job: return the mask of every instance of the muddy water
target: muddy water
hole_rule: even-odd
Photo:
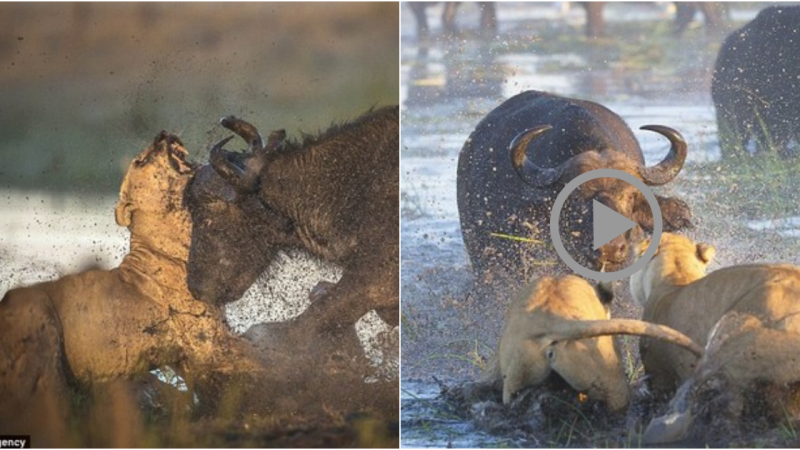
[[[438,397],[440,383],[451,386],[476,378],[496,345],[507,297],[479,298],[473,291],[467,256],[461,240],[456,202],[456,169],[459,150],[479,120],[505,99],[525,90],[534,89],[598,101],[619,114],[631,126],[640,142],[648,165],[664,158],[670,145],[659,135],[637,129],[645,124],[663,124],[679,130],[691,145],[685,169],[674,183],[656,190],[661,195],[677,195],[691,203],[696,217],[693,238],[710,241],[719,248],[716,267],[753,260],[800,262],[797,207],[789,202],[776,210],[747,213],[753,206],[726,203],[726,193],[742,188],[736,177],[714,171],[721,158],[709,88],[715,53],[722,38],[706,37],[699,29],[680,40],[654,42],[644,32],[658,33],[658,20],[667,20],[657,8],[648,5],[612,6],[605,11],[610,32],[626,33],[594,47],[573,33],[583,32],[573,10],[564,15],[545,5],[498,4],[499,36],[490,42],[476,40],[477,8],[465,6],[458,17],[462,33],[451,39],[441,35],[438,8],[428,8],[433,38],[427,46],[416,41],[413,19],[405,7],[402,11],[402,124],[401,176],[403,345],[402,350],[402,441],[404,446],[514,446],[535,441],[506,436],[488,436],[464,418],[470,414],[450,414],[450,404]],[[618,434],[632,440],[645,419],[634,411]],[[641,311],[625,297],[614,314],[635,318]],[[759,7],[731,11],[732,19],[746,22],[756,14]],[[636,345],[627,343],[631,368],[638,366]],[[775,195],[773,191],[756,188],[753,199]],[[572,32],[569,45],[551,43]],[[638,41],[645,50],[626,47],[628,41]],[[558,439],[539,441],[539,445],[564,443]]]

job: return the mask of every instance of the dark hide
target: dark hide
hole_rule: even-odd
[[[792,140],[800,147],[800,49],[800,6],[774,6],[765,9],[752,21],[727,37],[718,54],[712,81],[712,97],[716,108],[718,129],[723,157],[733,157],[745,154],[748,141],[755,139],[756,151],[765,151],[771,148],[784,153]]]
[[[199,193],[213,176],[190,188],[190,207],[194,229],[189,265],[189,285],[195,295],[208,302],[230,301],[240,297],[271,262],[276,247],[289,246],[302,248],[343,268],[342,280],[316,297],[308,309],[289,324],[275,329],[289,329],[290,336],[279,337],[290,341],[320,342],[309,336],[345,333],[351,341],[355,336],[354,323],[369,311],[374,310],[392,327],[399,323],[399,112],[396,106],[371,111],[351,122],[336,126],[316,136],[308,136],[301,142],[285,141],[281,132],[274,133],[263,148],[254,127],[236,118],[227,117],[221,122],[250,144],[250,152],[243,155],[222,150],[223,141],[212,150],[211,163],[229,187],[212,188],[213,195]]]
[[[650,185],[664,185],[677,175],[685,161],[686,145],[679,133],[666,127],[650,126],[644,128],[664,134],[672,143],[672,148],[666,158],[656,166],[645,167],[641,149],[631,130],[618,115],[596,103],[559,97],[542,92],[528,91],[511,98],[489,113],[477,126],[464,145],[459,157],[457,179],[457,197],[463,237],[473,268],[481,276],[491,269],[500,268],[516,282],[524,282],[540,264],[561,264],[551,245],[549,222],[552,206],[557,195],[568,182],[582,173],[601,168],[613,168],[633,174]],[[568,251],[578,262],[595,270],[615,271],[627,264],[628,246],[642,237],[638,226],[611,241],[596,251],[592,251],[592,199],[597,201],[638,223],[646,232],[652,229],[652,213],[642,194],[631,185],[616,179],[602,178],[585,183],[569,197],[561,214],[561,237]],[[682,229],[690,225],[691,211],[684,202],[675,198],[657,197],[664,219],[664,230]],[[538,243],[521,242],[507,236],[536,239]]]

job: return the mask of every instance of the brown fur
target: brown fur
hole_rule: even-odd
[[[47,428],[39,414],[63,407],[66,392],[76,382],[82,384],[112,380],[167,364],[182,364],[190,372],[208,368],[220,371],[241,370],[257,367],[244,357],[247,350],[234,340],[225,327],[218,309],[193,299],[186,285],[186,271],[191,229],[189,214],[183,206],[184,188],[194,172],[184,161],[186,152],[178,138],[162,132],[151,145],[132,162],[123,180],[115,216],[118,224],[131,230],[130,250],[118,268],[110,270],[92,270],[51,281],[8,291],[0,304],[0,394],[3,406],[0,410],[0,431],[18,434],[32,433],[44,442]]]
[[[630,395],[622,365],[611,336],[575,341],[556,342],[547,330],[556,322],[566,322],[579,320],[608,319],[610,310],[599,301],[594,288],[586,281],[574,276],[569,276],[559,279],[543,278],[527,286],[509,307],[498,351],[486,376],[486,381],[503,381],[503,404],[509,404],[514,393],[528,386],[541,384],[554,370],[578,391],[588,391],[589,396],[605,400],[613,411],[627,407]],[[527,339],[532,332],[540,337],[534,339]],[[581,370],[575,370],[575,365],[579,361]]]
[[[705,270],[714,253],[713,247],[695,243],[686,237],[664,233],[657,253],[644,269],[631,278],[631,289],[635,298],[644,305],[644,319],[674,327],[706,347],[705,356],[697,363],[658,342],[643,340],[641,352],[645,369],[651,377],[651,386],[657,390],[671,392],[680,383],[686,382],[673,401],[673,419],[656,421],[648,437],[654,442],[665,442],[684,435],[691,423],[690,404],[687,400],[697,386],[714,377],[723,379],[733,399],[729,404],[734,417],[740,413],[743,402],[742,395],[756,383],[769,383],[779,391],[800,381],[800,297],[800,268],[786,264],[754,264],[728,267],[705,275]],[[798,411],[798,404],[786,405],[782,399],[768,397],[767,402],[777,417],[784,415],[784,411]],[[675,422],[674,417],[685,419],[677,431],[667,424]],[[640,251],[646,249],[647,242],[642,244]]]

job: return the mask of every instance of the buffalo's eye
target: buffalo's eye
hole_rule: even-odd
[[[548,347],[546,351],[546,355],[547,359],[552,361],[554,359],[555,355],[555,351],[554,347],[550,346],[551,347]]]

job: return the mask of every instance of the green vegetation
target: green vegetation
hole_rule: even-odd
[[[232,7],[222,4],[4,4],[0,5],[0,60],[4,61],[0,75],[0,188],[19,187],[58,191],[117,192],[119,181],[130,160],[163,128],[180,136],[196,161],[205,162],[209,145],[226,134],[216,122],[224,115],[235,114],[255,123],[263,132],[284,127],[292,138],[302,132],[313,133],[335,122],[355,117],[374,105],[396,104],[398,97],[397,4],[352,4],[242,4]]]
[[[800,158],[786,158],[773,151],[769,153],[753,155],[743,155],[738,158],[729,158],[718,162],[694,166],[692,171],[695,176],[684,182],[694,187],[698,187],[707,193],[707,204],[719,207],[726,205],[734,205],[736,216],[753,219],[758,218],[782,218],[788,215],[796,215],[796,200],[800,194],[800,186],[796,182],[796,175],[800,170]]]

